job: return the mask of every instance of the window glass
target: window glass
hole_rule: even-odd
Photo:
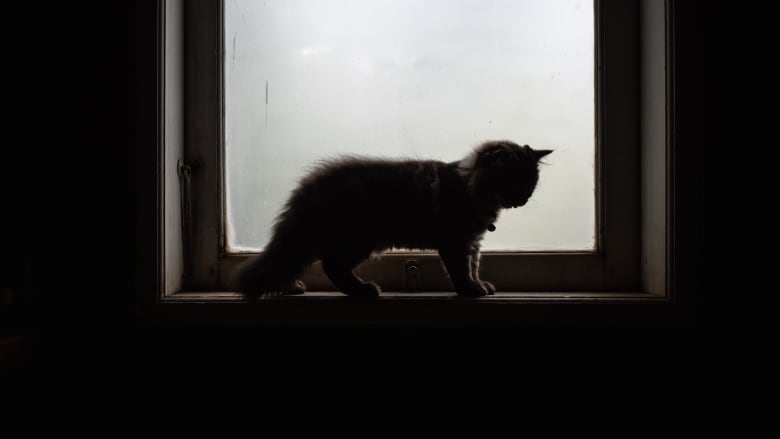
[[[526,207],[503,211],[494,232],[485,235],[484,250],[546,251],[595,249],[595,194],[594,27],[592,0],[225,0],[225,143],[228,247],[231,252],[258,251],[267,243],[274,219],[296,183],[317,160],[343,154],[456,161],[484,140],[507,139],[537,148],[552,148],[556,152],[545,158],[536,192]]]

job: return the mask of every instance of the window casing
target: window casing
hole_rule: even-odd
[[[483,255],[482,276],[495,282],[501,291],[496,296],[453,306],[453,319],[480,303],[601,301],[606,302],[664,302],[672,299],[669,283],[669,151],[672,146],[672,69],[668,47],[670,17],[668,3],[650,2],[596,1],[596,20],[597,200],[598,248],[592,253],[488,253]],[[155,243],[157,254],[154,292],[146,293],[144,303],[169,304],[194,301],[238,303],[239,298],[229,291],[230,273],[244,256],[224,254],[224,201],[222,195],[222,59],[222,21],[220,1],[190,2],[160,1],[158,7],[159,89],[158,186],[158,225]],[[383,257],[381,262],[368,262],[358,270],[390,292],[404,290],[403,268],[408,259],[415,259],[423,275],[419,284],[420,294],[387,294],[387,298],[409,298],[436,303],[450,287],[436,254],[390,254]],[[280,306],[271,302],[320,303],[341,295],[315,294],[294,298],[280,298],[265,302],[265,322],[284,321],[284,313],[272,318],[268,314]],[[304,278],[311,291],[330,291],[332,287],[316,266]]]

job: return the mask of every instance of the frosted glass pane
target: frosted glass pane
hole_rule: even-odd
[[[494,232],[486,234],[483,248],[506,250],[593,250],[595,243],[594,146],[594,36],[592,0],[225,0],[225,128],[228,241],[231,252],[261,250],[268,240],[273,220],[296,183],[315,160],[346,153],[456,161],[484,140],[507,139],[537,148],[554,148],[541,170],[539,185],[529,204],[519,209],[503,211]]]

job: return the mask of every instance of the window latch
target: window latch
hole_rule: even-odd
[[[420,285],[421,270],[416,259],[407,259],[403,261],[402,287],[402,291],[415,292],[419,291]]]

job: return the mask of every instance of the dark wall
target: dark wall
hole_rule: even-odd
[[[129,324],[133,321],[134,165],[136,71],[154,67],[137,63],[136,35],[153,31],[153,2],[84,2],[15,6],[3,11],[10,24],[3,29],[10,62],[4,65],[10,76],[4,83],[6,111],[10,110],[3,156],[3,192],[5,199],[2,255],[1,286],[13,288],[13,304],[2,309],[1,331],[32,327],[58,328],[102,324],[115,325]]]

